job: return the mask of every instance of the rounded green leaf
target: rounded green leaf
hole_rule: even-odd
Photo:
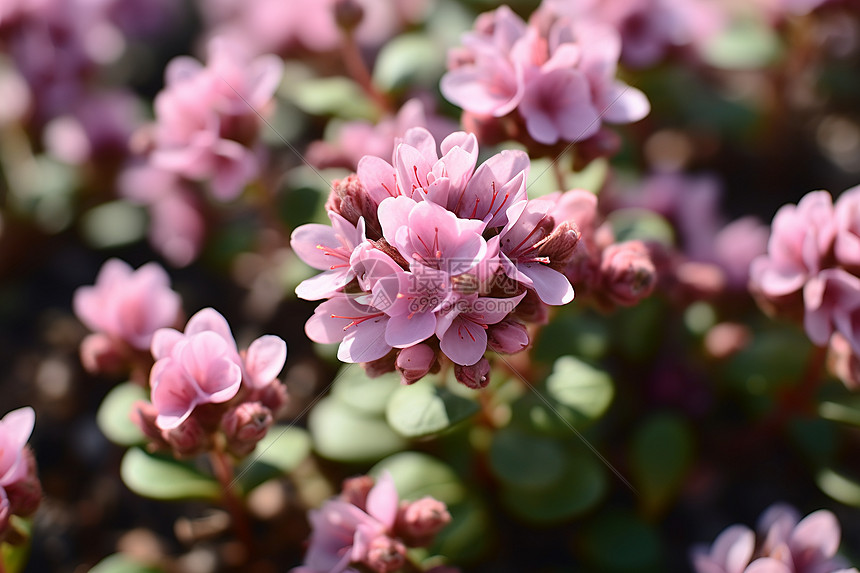
[[[266,435],[257,445],[255,449],[238,467],[236,471],[243,492],[247,493],[266,481],[288,474],[296,468],[310,454],[311,440],[309,435],[304,429],[285,426],[273,426]]]
[[[856,508],[860,508],[860,484],[857,479],[845,475],[830,468],[824,468],[816,475],[815,480],[819,488],[826,494],[835,500],[843,504],[851,506]]]
[[[440,432],[478,412],[479,408],[476,402],[456,395],[444,388],[439,388],[425,380],[408,386],[400,386],[391,397],[386,408],[386,418],[391,427],[401,435],[408,437],[420,437]]]
[[[653,527],[643,522],[633,515],[623,512],[618,511],[609,513],[602,513],[590,524],[581,537],[581,543],[588,559],[602,571],[648,573],[666,570],[660,567],[662,549],[659,536]]]
[[[608,487],[605,469],[599,460],[589,451],[564,451],[562,458],[564,462],[563,471],[553,483],[541,488],[525,488],[506,485],[501,492],[501,500],[510,512],[527,521],[537,523],[552,523],[572,518],[589,510],[598,504],[605,494]]]
[[[398,453],[386,458],[375,465],[370,471],[371,475],[377,476],[383,471],[389,471],[395,483],[401,499],[414,500],[428,495],[449,505],[461,502],[465,497],[465,489],[460,479],[451,467],[444,462],[427,454],[409,451]]]
[[[607,373],[571,356],[564,356],[555,362],[552,374],[548,378],[546,384],[548,394],[560,403],[572,410],[575,424],[583,424],[591,422],[602,416],[611,402],[614,394],[614,390],[611,378]]]
[[[438,534],[434,543],[430,548],[432,553],[445,556],[455,562],[473,561],[480,558],[488,549],[494,536],[494,529],[485,505],[478,496],[470,496],[460,503],[447,506],[453,520]]]
[[[671,224],[662,216],[652,211],[638,208],[626,208],[615,211],[610,215],[609,220],[618,242],[633,240],[644,240],[655,241],[670,246],[674,244],[674,231]]]
[[[108,556],[89,570],[89,573],[162,573],[162,569],[151,565],[146,565],[134,560],[130,557],[119,553]]]
[[[83,215],[81,221],[83,235],[86,241],[92,246],[99,249],[117,247],[137,241],[144,237],[147,227],[147,220],[143,208],[122,200],[118,200],[102,204],[90,210]]]
[[[394,432],[383,419],[363,414],[331,397],[322,399],[309,414],[308,425],[315,450],[323,457],[343,462],[364,462],[375,461],[405,448],[406,440]]]
[[[336,376],[331,395],[340,401],[358,411],[371,415],[382,415],[386,410],[386,406],[392,394],[401,387],[399,373],[390,373],[374,378],[369,377],[361,367],[354,365],[344,365]]]
[[[134,403],[141,400],[148,401],[149,397],[145,389],[139,385],[129,381],[118,385],[109,391],[100,404],[96,418],[97,424],[107,438],[118,445],[127,446],[145,443],[146,439],[142,431],[132,420],[130,416]]]
[[[637,489],[640,493],[640,501],[647,512],[658,512],[665,508],[678,492],[693,458],[693,438],[689,425],[680,417],[668,414],[658,414],[649,418],[634,434],[631,447],[631,468],[633,480]]]
[[[129,489],[141,496],[161,500],[175,500],[198,499],[217,500],[221,494],[221,487],[213,477],[203,474],[192,465],[161,454],[151,454],[138,447],[132,447],[126,453],[121,461],[120,473],[123,481]]]
[[[304,80],[293,87],[289,95],[296,106],[303,111],[312,115],[331,115],[351,119],[371,119],[374,115],[374,106],[357,83],[345,77],[330,77]]]
[[[494,436],[489,452],[490,467],[495,475],[506,484],[522,488],[535,489],[544,488],[560,480],[565,470],[565,451],[557,441],[546,437],[533,435],[511,428],[499,430]]]
[[[393,91],[418,84],[428,87],[435,86],[445,69],[445,51],[441,49],[433,39],[424,34],[412,33],[401,35],[386,43],[380,52],[375,64],[373,78],[375,84],[384,91]],[[415,65],[418,61],[422,65]]]
[[[763,20],[752,18],[738,18],[712,39],[705,44],[703,52],[704,59],[713,66],[726,69],[755,69],[764,67],[776,60],[779,55],[781,48],[779,38],[770,25]]]

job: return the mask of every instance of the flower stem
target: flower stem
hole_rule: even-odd
[[[253,538],[246,510],[236,491],[234,480],[233,464],[226,453],[219,448],[209,454],[215,475],[221,485],[224,504],[232,518],[232,522],[237,539],[244,545],[248,555],[253,554]]]
[[[370,72],[362,57],[358,44],[352,31],[343,31],[342,52],[347,71],[358,83],[369,97],[374,101],[380,111],[384,113],[392,113],[391,104],[385,95],[378,90],[373,84]]]

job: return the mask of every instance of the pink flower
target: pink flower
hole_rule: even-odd
[[[525,292],[511,298],[493,298],[476,296],[459,298],[447,309],[443,309],[437,322],[436,333],[440,340],[440,349],[456,364],[467,366],[475,365],[483,356],[488,346],[487,330],[489,325],[497,324],[512,312],[525,295]]]
[[[696,573],[743,573],[752,558],[755,545],[755,533],[744,525],[733,525],[721,533],[714,542],[710,549],[698,548],[694,549],[692,560]]]
[[[791,295],[801,289],[808,278],[827,266],[827,261],[831,257],[836,233],[836,222],[830,194],[824,190],[806,194],[797,205],[786,205],[780,208],[774,217],[767,253],[753,260],[750,271],[751,288],[771,299],[777,299]]]
[[[835,215],[837,228],[834,246],[834,251],[837,262],[847,269],[853,272],[860,272],[860,185],[843,192],[835,203]]]
[[[148,263],[135,271],[126,263],[117,259],[110,259],[101,267],[95,285],[82,287],[76,290],[73,301],[75,313],[84,324],[93,331],[104,333],[137,349],[143,350],[150,346],[154,333],[159,329],[172,325],[177,321],[181,303],[179,295],[170,289],[168,274],[157,263]]]
[[[860,332],[855,332],[853,325],[853,316],[860,307],[860,279],[842,269],[834,268],[822,271],[808,281],[803,290],[803,295],[805,307],[804,324],[807,334],[813,343],[820,346],[827,345],[835,328],[845,336],[860,355]]]
[[[7,413],[0,421],[0,488],[6,488],[26,478],[28,470],[26,458],[24,454],[24,448],[32,433],[35,420],[35,413],[32,407],[24,407]]]
[[[166,70],[166,87],[155,99],[156,120],[155,147],[151,159],[154,165],[196,180],[210,180],[214,197],[224,201],[236,198],[244,186],[258,171],[257,159],[252,148],[256,142],[260,121],[257,113],[264,113],[269,105],[282,73],[282,62],[275,56],[262,56],[252,59],[237,45],[216,39],[209,44],[209,62],[206,67],[190,57],[178,57],[171,61]]]
[[[357,300],[344,295],[336,295],[319,305],[305,326],[305,332],[311,340],[322,344],[339,343],[338,359],[347,363],[368,362],[384,357],[393,347],[386,342],[386,329],[389,318],[384,312],[372,306],[361,304]]]
[[[150,374],[152,403],[158,412],[156,423],[163,431],[175,428],[190,416],[195,407],[204,404],[226,402],[236,395],[243,381],[251,388],[263,388],[276,378],[286,360],[286,344],[279,337],[268,335],[254,340],[242,359],[239,354],[229,326],[223,316],[213,309],[207,308],[198,312],[188,321],[184,333],[168,328],[157,331],[152,342],[152,353],[156,361]]]
[[[327,297],[350,282],[356,275],[350,265],[350,258],[354,250],[364,239],[364,220],[360,219],[356,227],[336,213],[328,212],[331,226],[316,224],[307,224],[297,228],[291,235],[291,245],[295,253],[307,264],[324,272],[300,283],[296,289],[297,296],[307,300],[317,300]]]

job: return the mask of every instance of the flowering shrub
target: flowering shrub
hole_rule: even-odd
[[[860,424],[860,93],[860,12],[856,2],[829,0],[548,0],[495,4],[473,0],[9,0],[0,3],[0,346],[6,415],[0,422],[0,573],[337,572],[362,573],[552,572],[845,573],[858,561],[860,489],[856,429]],[[745,523],[768,505],[756,528],[725,523]]]

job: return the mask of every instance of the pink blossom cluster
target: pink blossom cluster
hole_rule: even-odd
[[[27,444],[34,428],[35,412],[31,407],[24,407],[7,413],[0,421],[0,542],[15,539],[9,537],[11,515],[27,517],[33,514],[41,502],[42,492],[36,469],[35,459]]]
[[[752,261],[750,287],[762,307],[769,312],[802,319],[807,334],[814,345],[825,346],[835,341],[837,351],[843,349],[846,342],[855,358],[860,355],[860,242],[860,186],[843,192],[834,205],[830,194],[825,191],[810,192],[797,203],[780,207],[774,218],[767,253]]]
[[[259,174],[258,145],[261,118],[272,106],[274,93],[281,79],[283,63],[278,57],[271,55],[251,57],[241,45],[216,37],[208,45],[208,59],[206,67],[193,58],[182,56],[172,59],[165,71],[165,88],[156,96],[154,104],[156,117],[150,159],[152,165],[192,180],[209,182],[213,197],[224,202],[239,197],[244,185]]]
[[[550,146],[560,141],[579,142],[597,135],[603,122],[628,123],[640,120],[650,112],[650,105],[644,93],[616,79],[616,69],[621,50],[621,38],[616,30],[602,23],[561,17],[553,19],[533,18],[528,25],[507,6],[482,14],[476,22],[474,30],[464,35],[462,47],[449,52],[448,71],[441,80],[440,89],[446,98],[476,117],[502,118],[516,111],[515,121],[523,122],[525,132],[537,143]],[[507,128],[508,133],[522,133],[518,128]]]
[[[152,339],[151,351],[156,361],[150,374],[151,403],[139,402],[135,414],[135,420],[156,448],[171,449],[176,456],[188,456],[212,449],[216,433],[223,435],[228,451],[237,457],[243,457],[252,451],[258,441],[264,437],[286,400],[285,388],[277,378],[285,363],[287,352],[286,343],[276,335],[265,335],[253,341],[247,349],[240,352],[226,319],[212,308],[205,308],[190,318],[183,333],[171,328],[163,328],[156,331]]]
[[[344,481],[342,493],[308,514],[313,529],[303,565],[292,569],[290,573],[355,573],[367,570],[377,573],[389,573],[401,570],[408,563],[407,548],[428,546],[451,519],[445,504],[429,496],[411,502],[400,499],[392,478],[388,472],[383,472],[377,481],[366,475]],[[429,570],[435,573],[456,573],[457,569],[441,566]],[[411,570],[420,570],[413,562]]]
[[[632,67],[645,67],[658,63],[671,51],[679,48],[700,46],[722,29],[726,22],[725,6],[713,0],[544,0],[540,9],[549,15],[564,16],[576,20],[595,21],[611,27],[620,34],[622,41],[621,61]]]
[[[141,359],[141,354],[148,354],[154,334],[159,329],[177,324],[181,317],[181,300],[179,295],[170,288],[170,280],[163,268],[156,263],[150,262],[135,270],[119,259],[110,259],[104,263],[98,274],[94,285],[79,287],[74,294],[73,303],[74,312],[81,322],[93,332],[82,341],[80,352],[83,365],[90,372],[112,373],[133,368]],[[143,360],[148,371],[149,363],[148,356],[144,355]]]
[[[827,510],[818,510],[801,519],[799,513],[793,508],[784,504],[774,504],[761,515],[755,532],[743,525],[733,525],[722,532],[710,548],[696,547],[691,555],[696,573],[857,573],[857,568],[848,568],[844,560],[837,556],[841,535],[840,526],[835,516]]]
[[[561,215],[559,200],[527,199],[526,182],[530,161],[523,151],[505,150],[476,167],[479,148],[475,135],[457,131],[444,139],[438,151],[434,137],[424,128],[412,128],[394,150],[392,163],[370,155],[360,160],[357,174],[335,184],[327,205],[331,225],[307,224],[292,232],[291,247],[302,260],[324,272],[298,285],[297,295],[308,300],[323,300],[304,328],[310,339],[322,343],[340,343],[338,357],[345,362],[372,363],[369,373],[398,369],[407,384],[438,368],[442,354],[453,362],[459,380],[471,387],[483,387],[488,383],[489,366],[484,354],[487,349],[511,354],[528,347],[529,339],[525,324],[542,304],[561,305],[573,300],[574,289],[561,271],[572,258],[580,236],[575,222]]]

